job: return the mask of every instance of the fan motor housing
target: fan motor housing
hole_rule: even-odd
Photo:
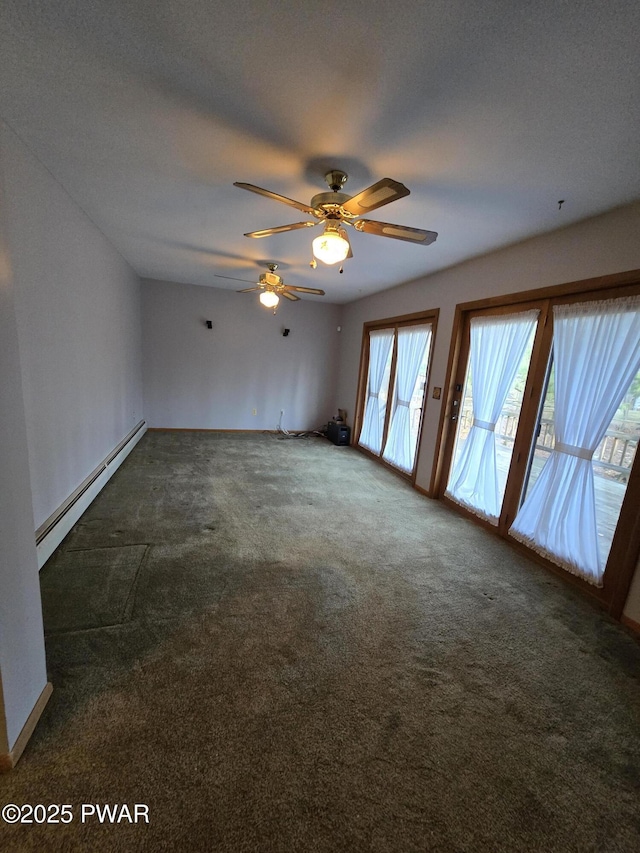
[[[260,277],[260,282],[273,286],[276,286],[282,284],[282,280],[280,276],[272,272],[265,272]]]
[[[340,192],[324,192],[314,195],[312,199],[311,198],[310,206],[317,209],[322,209],[326,205],[335,205],[340,206],[350,200],[351,196]]]

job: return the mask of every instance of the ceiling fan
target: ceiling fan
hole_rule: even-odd
[[[234,186],[256,193],[291,206],[314,217],[316,221],[306,221],[245,233],[247,237],[260,238],[275,234],[324,224],[324,233],[313,240],[313,255],[326,264],[334,264],[353,256],[344,225],[351,226],[361,232],[426,245],[433,243],[438,236],[436,232],[361,218],[360,216],[411,193],[403,184],[389,178],[384,178],[352,197],[341,191],[348,178],[347,173],[336,169],[324,174],[331,191],[314,195],[308,205],[248,183],[235,182]]]
[[[298,301],[300,297],[295,293],[303,293],[321,296],[325,295],[324,290],[284,284],[282,277],[275,273],[278,267],[278,263],[268,263],[268,272],[261,274],[255,286],[237,291],[239,293],[260,292],[260,302],[266,307],[276,309],[281,296],[291,301]],[[247,280],[218,275],[218,277],[236,281],[244,281],[251,283]]]

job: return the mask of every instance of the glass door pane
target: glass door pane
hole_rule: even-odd
[[[555,445],[554,409],[555,399],[555,371],[552,359],[547,375],[543,403],[539,413],[535,432],[536,438],[530,454],[524,485],[521,504],[529,493],[541,472]]]
[[[640,370],[632,382],[622,403],[618,409],[594,455],[592,462],[595,477],[596,511],[599,547],[603,563],[607,560],[627,487],[630,472],[634,462],[640,433]]]
[[[640,342],[640,298],[634,296],[615,299],[553,304],[553,369],[549,370],[545,397],[531,443],[529,474],[522,503],[509,533],[571,573],[600,588],[604,587],[604,573],[624,499],[638,438],[638,414],[634,409],[639,390]]]
[[[518,426],[534,342],[537,311],[525,314],[486,318],[487,328],[472,341],[459,413],[449,478],[446,495],[494,525],[498,524]],[[475,401],[473,369],[474,362],[483,373]],[[477,397],[494,395],[494,405],[488,405]],[[479,418],[478,415],[492,410],[491,418]],[[506,343],[496,340],[505,334],[511,336]],[[491,375],[494,370],[502,373],[502,381]],[[465,447],[470,440],[475,440],[475,447]],[[482,349],[482,353],[473,352],[474,346]]]
[[[383,459],[405,473],[412,473],[414,467],[420,420],[431,338],[431,324],[425,324],[418,326],[405,326],[398,329],[396,335],[396,357],[393,394],[388,408],[390,419]]]
[[[410,425],[411,443],[412,444],[414,456],[418,441],[424,400],[424,396],[426,392],[426,381],[428,368],[429,354],[429,350],[427,349],[422,360],[414,390],[411,398],[409,410],[410,412]]]
[[[391,348],[384,367],[381,389],[380,388],[379,397],[380,410],[379,414],[380,420],[380,428],[381,432],[384,425],[388,400],[391,368],[393,348]]]
[[[640,371],[632,381],[591,460],[594,477],[595,503],[598,549],[602,565],[606,564],[613,539],[640,436]],[[538,418],[537,437],[530,457],[528,473],[523,496],[523,501],[530,493],[555,445],[555,371],[552,363],[548,378],[544,402]]]
[[[382,444],[393,354],[394,329],[371,331],[369,337],[369,357],[366,402],[363,421],[358,443],[375,454],[380,454]]]

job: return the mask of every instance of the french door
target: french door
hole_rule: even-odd
[[[513,313],[493,312],[473,315],[469,319],[468,363],[461,397],[453,402],[461,410],[455,414],[457,425],[452,467],[446,491],[447,496],[494,525],[499,523],[509,469],[522,406],[524,388],[530,365],[534,338],[540,311],[534,308]]]
[[[363,353],[356,419],[358,446],[406,476],[413,478],[417,460],[417,453],[436,318],[434,313],[407,316],[365,325],[363,339]]]
[[[637,557],[640,522],[637,509],[640,492],[640,464],[634,464],[640,432],[640,284],[623,287],[584,290],[521,303],[464,311],[459,356],[449,408],[449,421],[440,494],[447,501],[492,527],[500,534],[526,546],[555,569],[569,574],[618,615]]]

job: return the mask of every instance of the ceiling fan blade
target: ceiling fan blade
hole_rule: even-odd
[[[352,249],[351,244],[349,246],[349,250],[345,260],[348,259],[350,259],[354,257]]]
[[[292,293],[284,289],[279,291],[279,295],[280,295],[292,301],[298,301],[299,297]]]
[[[316,210],[308,205],[251,184],[242,182],[234,182],[234,186],[262,195],[273,200],[281,202],[311,215],[321,215],[321,212]]]
[[[438,235],[436,232],[371,220],[362,219],[353,224],[356,230],[366,233],[402,240],[425,245],[429,245],[435,241]]]
[[[318,224],[317,222],[311,222],[307,221],[293,224],[275,227],[247,233],[244,236],[256,238],[260,238],[276,234],[308,227],[312,227]]]
[[[254,292],[264,289],[260,286],[256,286],[256,287],[249,288],[236,291],[238,293]]]
[[[298,286],[288,285],[284,285],[285,290],[300,292],[310,294],[324,296],[326,292],[320,289],[310,288]]]
[[[251,280],[240,279],[238,278],[220,275],[221,274],[214,274],[214,277],[218,277],[226,279],[231,280],[250,283],[255,283],[255,281]]]
[[[347,211],[355,215],[361,215],[410,194],[409,188],[391,178],[384,178],[359,193],[341,206]]]

